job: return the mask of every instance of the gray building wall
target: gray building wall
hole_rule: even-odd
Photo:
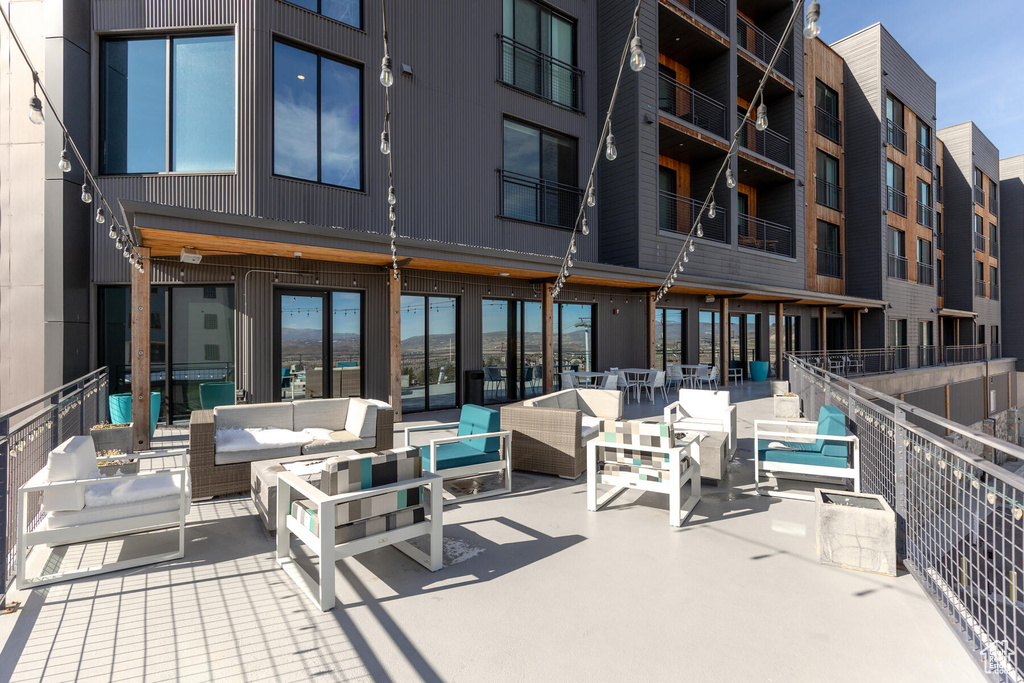
[[[1000,208],[999,218],[1001,251],[1001,264],[1024,264],[1024,154],[1000,160],[999,166]],[[1024,271],[1017,267],[1002,267],[1001,271],[1002,283],[1001,307],[1003,355],[1018,359],[1017,370],[1024,370],[1024,282]]]

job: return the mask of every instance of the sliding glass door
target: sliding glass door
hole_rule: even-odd
[[[557,335],[555,353],[555,385],[561,389],[561,377],[559,373],[565,371],[593,371],[595,306],[588,304],[558,304],[556,308],[557,317],[556,324]]]
[[[540,302],[491,299],[484,299],[482,303],[482,365],[484,373],[484,403],[505,403],[537,395],[542,392],[542,307]]]
[[[458,307],[456,298],[413,295],[402,295],[401,300],[401,318],[402,406],[404,413],[457,407],[458,345]]]
[[[656,366],[665,371],[668,365],[686,363],[685,343],[686,311],[678,309],[669,309],[657,308],[655,315],[656,340],[655,347]]]

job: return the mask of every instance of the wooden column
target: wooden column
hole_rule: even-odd
[[[724,297],[720,299],[720,366],[721,370],[720,385],[724,386],[728,386],[729,382],[729,348],[730,330],[729,309],[728,298]]]
[[[827,331],[827,308],[821,305],[819,315],[819,342],[820,350],[827,356],[827,341],[826,337]],[[827,368],[827,365],[823,366]]]
[[[553,284],[544,282],[542,293],[542,319],[543,389],[545,394],[553,391],[554,368],[554,331],[553,298],[552,294]]]
[[[654,292],[648,292],[645,296],[645,300],[648,332],[647,336],[648,342],[646,368],[654,368],[656,360],[656,337],[657,333],[656,324],[656,305]]]
[[[860,351],[862,347],[862,309],[857,308],[855,315],[855,347],[857,351]]]
[[[136,267],[131,269],[131,383],[133,434],[135,451],[150,450],[150,423],[151,419],[150,394],[151,389],[150,382],[150,301],[151,275],[150,248],[140,247],[137,250],[144,263],[141,273]]]
[[[776,340],[775,357],[776,379],[782,379],[783,373],[783,356],[785,341],[784,306],[782,302],[776,302]]]
[[[389,285],[388,296],[390,376],[389,387],[389,401],[394,411],[394,419],[396,423],[402,421],[402,397],[401,376],[402,372],[401,357],[401,275],[396,279],[389,269],[387,276]]]

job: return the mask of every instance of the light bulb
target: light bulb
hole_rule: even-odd
[[[574,239],[570,242],[570,253],[572,254],[576,254],[577,250]]]
[[[811,3],[806,15],[806,21],[804,29],[805,38],[810,40],[819,35],[820,31],[820,5],[817,1]]]
[[[115,244],[115,248],[119,251],[120,251],[125,248],[124,247],[124,243],[123,238],[119,236],[116,241]]]
[[[132,252],[129,257],[129,263],[133,265],[137,262],[137,258],[138,258],[134,251]]]
[[[736,185],[736,183],[732,173],[731,168],[726,168],[726,183],[729,188],[734,188]]]
[[[391,205],[395,205],[397,201],[393,186],[389,186],[388,203]]]
[[[92,194],[88,188],[87,184],[83,183],[82,188],[81,196],[80,197],[82,202],[87,204],[92,202]]]
[[[392,254],[395,254],[397,249],[396,245],[394,241],[393,240],[390,246]]]
[[[688,244],[688,251],[692,253],[695,251],[695,247],[692,241],[691,240]]]
[[[123,257],[126,259],[128,259],[130,255],[130,250],[129,246],[126,245],[122,253]]]
[[[584,236],[589,235],[589,229],[587,220],[584,215],[581,222],[581,231]]]
[[[683,262],[688,264],[689,258],[688,254],[684,253],[683,258]]]
[[[588,207],[594,207],[596,204],[596,199],[593,187],[591,186],[588,190],[587,194],[586,203]]]
[[[108,233],[108,237],[112,239],[116,239],[117,237],[117,232],[115,228],[115,225],[112,224]]]
[[[573,267],[573,263],[572,256],[570,255],[567,260],[567,265],[569,268]]]
[[[102,207],[98,207],[96,212],[95,219],[96,223],[101,224],[105,223],[105,217],[104,212]]]
[[[635,72],[640,72],[646,65],[646,57],[643,51],[641,40],[639,36],[634,36],[630,44],[630,68]]]
[[[42,102],[35,94],[30,100],[30,107],[29,118],[32,123],[38,125],[42,125],[44,121],[42,110]]]
[[[389,56],[384,56],[382,60],[380,76],[379,78],[381,83],[385,88],[389,88],[393,85],[394,79],[391,67],[391,60]]]
[[[392,240],[396,239],[397,235],[394,225],[392,225],[390,231],[390,237]]]
[[[617,151],[614,140],[613,134],[609,132],[606,139],[606,146],[605,155],[607,160],[614,161],[617,157]]]
[[[380,150],[382,154],[386,155],[390,154],[391,146],[389,136],[386,130],[381,132],[381,137]]]
[[[701,223],[698,222],[696,228],[696,233],[698,237],[702,237],[704,236],[704,232]]]
[[[66,150],[63,150],[61,154],[60,159],[58,163],[58,168],[64,173],[68,173],[71,169],[71,164],[67,157]]]
[[[714,219],[716,215],[716,204],[713,198],[708,209],[708,218]]]
[[[394,206],[389,207],[389,220],[393,222],[396,220],[396,212]]]
[[[757,109],[757,116],[755,126],[758,131],[763,131],[768,128],[767,109],[763,101],[762,100]]]

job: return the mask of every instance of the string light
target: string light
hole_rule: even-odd
[[[37,87],[38,83],[38,75],[33,69],[33,95],[30,99],[30,103],[29,120],[36,125],[42,125],[44,121],[42,110],[42,103],[38,95]],[[11,30],[13,36],[13,28]],[[8,26],[10,27],[9,21]]]
[[[108,235],[109,239],[116,239],[117,237],[117,232],[115,228],[115,226],[112,221]]]
[[[88,204],[92,202],[93,198],[91,193],[86,183],[83,183],[82,188],[81,196],[80,197],[82,202]]]
[[[646,65],[646,57],[643,51],[641,40],[639,36],[634,36],[630,44],[630,68],[635,72],[640,72]]]
[[[736,183],[731,169],[727,167],[726,172],[726,181],[727,185],[730,189],[735,187]]]
[[[586,202],[588,207],[593,208],[596,204],[596,199],[594,189],[592,185],[588,188]]]
[[[95,216],[95,220],[97,224],[103,224],[105,221],[105,217],[102,206],[97,208]]]
[[[617,157],[617,149],[614,140],[614,136],[610,131],[607,135],[606,141],[605,156],[608,161],[614,161]]]
[[[67,137],[65,134],[64,139],[64,146],[62,150],[58,164],[58,169],[64,173],[71,171],[71,164],[67,156]]]
[[[804,29],[804,36],[809,40],[817,37],[820,33],[820,3],[814,0],[809,7],[806,16],[806,21]]]
[[[393,84],[394,80],[393,73],[391,69],[391,59],[386,53],[382,60],[381,66],[381,70],[379,79],[382,86],[389,89]]]
[[[714,219],[716,215],[716,205],[714,199],[712,199],[707,214],[709,219]],[[700,225],[698,221],[698,228]]]
[[[397,199],[394,182],[394,166],[391,154],[391,112],[390,89],[394,82],[389,51],[389,38],[387,26],[385,0],[381,0],[382,33],[384,53],[381,64],[380,82],[384,89],[385,112],[383,129],[381,135],[381,151],[387,158],[388,190],[387,202],[389,207],[388,212],[390,245],[393,279],[397,282],[400,277],[397,254],[397,230],[396,226],[397,214],[396,209]]]
[[[380,152],[384,155],[389,155],[391,151],[391,147],[390,140],[387,130],[383,130],[381,134]]]
[[[768,128],[767,110],[762,94],[760,103],[757,109],[757,116],[755,124],[756,130],[762,132]]]

